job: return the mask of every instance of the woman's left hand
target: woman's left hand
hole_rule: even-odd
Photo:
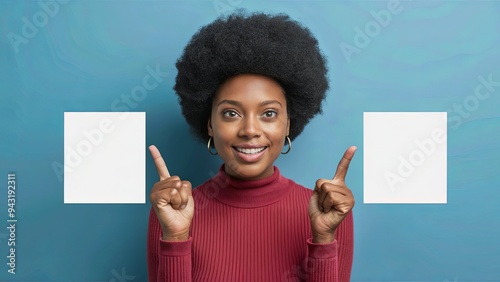
[[[313,240],[314,243],[331,243],[335,238],[335,231],[347,214],[353,208],[355,201],[352,193],[345,183],[345,179],[351,159],[352,159],[357,148],[352,146],[347,149],[338,165],[335,175],[333,179],[318,179],[312,196],[309,203],[308,210],[311,224]]]

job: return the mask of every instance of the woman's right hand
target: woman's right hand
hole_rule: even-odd
[[[189,230],[194,212],[194,203],[192,195],[192,187],[190,181],[183,181],[177,176],[170,176],[168,169],[158,149],[153,144],[149,148],[157,170],[159,175],[160,181],[155,183],[151,192],[150,197],[151,202],[161,226],[163,233],[162,240],[171,241],[181,241],[189,239]]]

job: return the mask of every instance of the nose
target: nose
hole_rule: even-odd
[[[239,132],[239,136],[241,137],[245,137],[249,139],[256,137],[258,137],[262,134],[260,122],[258,118],[256,117],[248,116],[244,118],[243,118],[241,122],[241,126]]]

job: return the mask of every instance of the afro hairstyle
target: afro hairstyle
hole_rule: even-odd
[[[284,90],[290,122],[289,138],[293,140],[300,134],[311,118],[322,111],[321,106],[329,86],[328,82],[326,60],[318,46],[317,40],[308,29],[285,14],[272,15],[261,13],[248,14],[241,10],[227,16],[220,17],[194,34],[176,63],[177,73],[174,89],[178,96],[183,115],[194,133],[201,141],[209,140],[207,125],[211,112],[212,100],[218,89],[226,80],[234,76],[247,73],[265,75],[277,81]]]

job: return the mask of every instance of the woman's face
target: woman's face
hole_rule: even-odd
[[[289,133],[289,121],[285,96],[280,85],[272,79],[265,76],[253,74],[242,74],[229,79],[220,87],[213,100],[211,116],[208,122],[208,134],[213,137],[213,143],[219,155],[225,163],[225,172],[229,175],[237,178],[249,180],[261,179],[274,174],[273,165],[283,148],[286,137]]]

